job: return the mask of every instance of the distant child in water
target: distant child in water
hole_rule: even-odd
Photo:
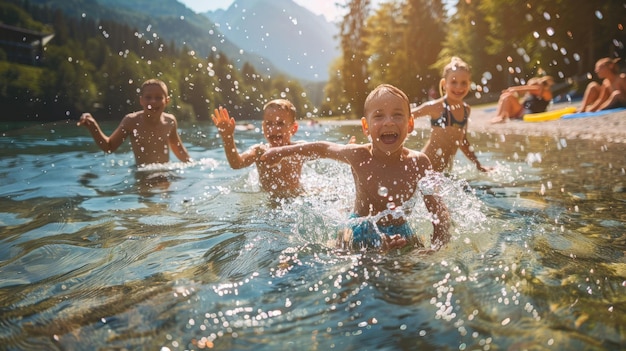
[[[459,148],[476,166],[478,170],[485,172],[490,169],[482,166],[472,149],[467,137],[467,126],[471,109],[463,100],[469,91],[471,74],[469,65],[457,57],[453,57],[450,63],[445,66],[443,72],[443,77],[440,82],[440,90],[441,98],[422,104],[411,111],[413,117],[429,116],[431,125],[431,136],[422,151],[427,155],[435,171],[440,172],[451,168],[456,153]]]
[[[592,82],[588,84],[583,96],[582,104],[578,112],[591,112],[622,107],[626,107],[626,74],[619,72],[618,64],[619,58],[612,59],[608,58],[603,58],[598,60],[595,66],[595,72],[601,80],[603,79],[602,83]]]
[[[191,161],[189,154],[182,142],[177,130],[177,122],[175,116],[164,112],[165,107],[169,104],[170,100],[166,84],[159,80],[151,79],[142,83],[139,101],[144,110],[131,113],[125,116],[110,136],[104,134],[93,116],[87,112],[83,114],[77,124],[87,128],[98,146],[107,153],[113,153],[128,136],[129,137],[137,166],[142,165],[169,162],[169,156],[170,148],[177,157],[183,162]]]
[[[273,199],[279,198],[292,197],[299,195],[302,191],[300,180],[303,162],[300,158],[286,159],[277,164],[271,164],[261,159],[261,155],[269,149],[281,146],[292,145],[291,137],[298,131],[298,124],[296,120],[296,108],[290,101],[283,99],[277,99],[269,102],[263,107],[263,120],[262,125],[263,133],[268,143],[254,145],[246,151],[240,154],[237,149],[234,138],[235,124],[234,118],[230,117],[227,110],[221,107],[215,110],[212,118],[222,138],[225,152],[228,162],[233,169],[240,169],[256,163],[259,176],[259,181],[263,190],[268,192]]]
[[[265,163],[272,164],[289,157],[300,156],[308,159],[323,158],[330,158],[350,165],[356,186],[356,195],[352,218],[365,218],[338,237],[338,247],[376,247],[384,250],[402,247],[408,245],[419,247],[421,244],[404,217],[385,213],[389,210],[398,209],[410,200],[418,189],[418,182],[431,168],[430,162],[424,154],[404,147],[405,138],[413,130],[414,122],[410,114],[409,100],[405,94],[394,86],[383,84],[372,91],[366,99],[364,107],[365,116],[361,120],[363,133],[371,139],[370,144],[342,144],[320,141],[268,149],[261,158]],[[449,241],[449,213],[439,197],[433,194],[424,194],[424,201],[427,208],[433,215],[434,232],[431,241],[433,249],[438,249]]]

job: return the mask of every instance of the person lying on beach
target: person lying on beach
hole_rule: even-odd
[[[302,193],[300,178],[304,161],[300,158],[286,159],[276,164],[268,163],[260,158],[263,153],[272,148],[294,144],[291,139],[298,129],[298,124],[296,120],[296,108],[291,102],[285,99],[276,99],[265,104],[263,108],[263,119],[262,124],[263,134],[268,143],[254,145],[242,154],[238,152],[234,138],[234,133],[236,128],[235,119],[229,116],[227,109],[220,107],[214,110],[212,119],[217,127],[223,141],[223,146],[228,161],[232,169],[241,169],[256,164],[259,176],[259,182],[263,190],[269,193],[271,198],[276,199],[293,197]]]
[[[125,116],[109,137],[104,134],[94,117],[89,113],[83,113],[76,126],[83,126],[88,129],[97,145],[105,152],[112,153],[120,146],[125,139],[129,137],[137,166],[159,163],[169,163],[170,148],[179,160],[183,162],[191,161],[189,154],[182,142],[177,130],[177,121],[174,115],[163,112],[170,101],[166,84],[158,79],[149,79],[142,84],[139,98],[139,102],[143,110],[131,113]]]
[[[477,169],[485,173],[491,168],[483,167],[473,151],[467,136],[467,128],[471,107],[463,101],[470,88],[470,70],[469,65],[457,57],[453,57],[450,63],[445,66],[443,72],[443,77],[440,82],[440,98],[423,104],[413,109],[410,114],[415,118],[429,115],[432,128],[430,138],[422,150],[429,158],[435,171],[440,172],[451,168],[456,154],[459,149],[465,154],[467,158],[475,164]]]
[[[364,107],[365,115],[361,120],[363,133],[371,140],[368,144],[342,144],[320,141],[268,149],[260,158],[265,162],[272,164],[284,159],[299,156],[306,159],[328,158],[349,164],[354,178],[356,191],[352,219],[363,219],[347,230],[340,233],[336,242],[339,248],[364,248],[371,247],[386,250],[408,246],[423,247],[404,217],[390,214],[408,203],[418,189],[418,183],[432,167],[426,154],[403,147],[406,137],[413,130],[414,121],[410,113],[408,97],[399,89],[389,84],[382,84],[375,88],[366,98]],[[450,240],[449,228],[450,220],[447,208],[436,194],[423,194],[425,205],[432,215],[434,231],[431,240],[431,249],[435,250],[440,248]]]
[[[500,94],[495,117],[491,119],[491,123],[502,123],[512,119],[521,119],[526,114],[545,112],[549,104],[553,98],[551,88],[554,83],[553,77],[547,76],[542,77],[534,77],[528,80],[526,85],[515,86],[507,88]],[[524,94],[524,98],[521,103],[519,99],[519,94]]]
[[[618,64],[619,58],[612,59],[608,58],[602,58],[596,62],[595,68],[595,72],[602,81],[602,83],[592,82],[588,84],[584,93],[581,106],[576,112],[593,112],[602,110],[626,107],[626,74],[619,72]]]

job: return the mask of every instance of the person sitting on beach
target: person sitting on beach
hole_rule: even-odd
[[[440,82],[440,98],[423,104],[415,108],[411,112],[413,117],[429,116],[432,128],[430,138],[422,150],[429,158],[435,171],[440,172],[451,168],[455,155],[459,149],[475,164],[478,170],[485,172],[491,169],[481,165],[472,148],[467,138],[467,129],[471,107],[462,100],[469,93],[470,85],[470,66],[458,57],[453,57],[443,70],[443,77]]]
[[[554,83],[553,77],[548,76],[542,77],[534,77],[528,80],[527,85],[509,87],[503,91],[499,98],[495,117],[491,121],[491,123],[500,123],[508,121],[510,119],[520,119],[526,114],[545,112],[553,97],[551,88]],[[519,93],[525,93],[523,102],[519,102]]]
[[[595,72],[599,78],[603,80],[601,84],[594,82],[588,84],[584,93],[580,109],[576,112],[593,112],[602,110],[626,107],[626,73],[620,73],[617,64],[620,59],[603,58],[598,60],[595,66]]]
[[[418,189],[418,181],[424,177],[431,168],[431,164],[426,154],[403,147],[406,137],[413,130],[414,121],[410,113],[409,101],[405,93],[392,85],[382,84],[377,87],[367,96],[364,106],[365,116],[361,118],[362,130],[371,141],[365,144],[340,144],[324,141],[310,142],[294,145],[268,149],[261,158],[265,162],[272,164],[288,157],[299,156],[306,159],[328,158],[347,163],[351,168],[356,190],[352,219],[359,222],[339,234],[336,245],[340,248],[352,247],[363,248],[371,247],[386,250],[404,247],[421,247],[421,244],[404,217],[387,213],[401,208],[404,212],[412,210],[410,208],[402,209],[409,201]],[[436,194],[424,194],[423,198],[427,208],[433,216],[434,231],[431,240],[431,250],[439,249],[450,240],[449,229],[450,219],[446,206]]]
[[[277,164],[268,163],[260,158],[263,153],[272,148],[294,144],[291,139],[298,129],[298,124],[296,120],[296,108],[291,102],[285,99],[276,99],[264,104],[262,127],[264,136],[268,143],[253,145],[246,151],[242,153],[238,152],[234,138],[234,133],[236,126],[234,118],[230,117],[227,109],[220,107],[214,110],[212,119],[217,127],[223,141],[223,145],[228,162],[233,169],[241,169],[256,164],[259,176],[259,181],[262,189],[270,194],[273,199],[287,198],[299,195],[302,191],[300,180],[303,162],[300,158],[285,160]]]
[[[143,110],[127,114],[109,137],[104,134],[94,117],[89,113],[83,113],[76,126],[83,126],[88,129],[97,145],[105,152],[112,153],[120,146],[125,139],[129,137],[137,166],[159,163],[169,163],[170,148],[179,160],[186,162],[192,161],[189,154],[182,142],[177,129],[177,121],[174,115],[163,112],[170,101],[167,85],[162,81],[155,79],[149,79],[142,84],[139,98],[139,102]]]

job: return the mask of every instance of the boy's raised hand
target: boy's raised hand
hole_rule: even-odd
[[[214,123],[217,127],[221,135],[227,135],[229,136],[234,134],[235,126],[235,122],[234,118],[230,117],[227,110],[225,108],[219,107],[219,109],[215,109],[213,115],[211,116]]]
[[[78,123],[77,121],[77,126],[83,126],[90,127],[96,124],[95,121],[95,120],[91,114],[87,113],[83,113],[79,119]]]

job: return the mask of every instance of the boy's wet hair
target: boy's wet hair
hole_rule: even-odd
[[[151,85],[156,85],[160,87],[163,91],[166,97],[167,95],[168,97],[168,89],[166,84],[162,81],[158,79],[149,79],[142,83],[141,88],[141,93],[143,93],[145,87]]]
[[[296,113],[296,108],[291,101],[290,101],[286,99],[275,99],[266,103],[263,107],[264,111],[271,107],[272,107],[283,110],[289,112],[289,113],[293,120],[295,122],[297,118]]]
[[[410,104],[408,96],[400,89],[392,85],[388,84],[380,84],[374,89],[370,92],[366,98],[364,105],[364,112],[367,112],[368,107],[372,100],[379,97],[385,93],[389,93],[398,97],[405,101],[409,111],[410,111]]]

